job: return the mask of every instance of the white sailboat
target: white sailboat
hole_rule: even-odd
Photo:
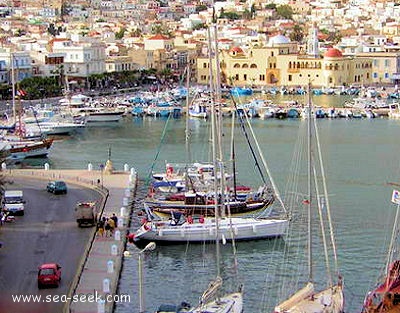
[[[344,309],[344,299],[342,279],[337,270],[336,248],[333,230],[323,165],[321,157],[321,152],[315,117],[311,116],[312,108],[310,97],[309,103],[307,127],[308,139],[308,148],[306,152],[308,164],[307,172],[308,179],[307,183],[308,187],[308,193],[307,198],[302,200],[302,206],[307,208],[307,261],[308,275],[306,285],[297,291],[286,300],[278,304],[273,311],[277,313],[342,313]],[[314,250],[313,237],[314,231],[313,226],[315,226],[313,215],[313,208],[317,209],[319,218],[319,227],[321,231],[321,235],[316,237],[321,239],[324,253],[326,270],[325,273],[328,278],[321,291],[316,291],[322,281],[317,281],[315,275],[315,262],[313,259]],[[337,282],[333,282],[332,276],[331,263],[334,263],[338,277]],[[301,276],[293,278],[298,282]],[[331,252],[328,251],[328,246],[333,248]],[[318,172],[321,178],[317,177]],[[333,261],[330,259],[333,254]],[[294,161],[298,164],[297,160]]]

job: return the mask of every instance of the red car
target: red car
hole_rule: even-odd
[[[39,266],[38,271],[38,289],[42,288],[46,286],[53,286],[58,287],[60,283],[61,279],[61,267],[59,264],[55,263],[46,263]]]

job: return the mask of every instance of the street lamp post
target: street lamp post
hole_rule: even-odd
[[[157,247],[156,246],[155,242],[150,242],[150,243],[146,245],[146,247],[139,251],[138,259],[138,263],[139,271],[138,269],[139,281],[139,313],[143,313],[145,312],[144,305],[143,283],[143,273],[142,256],[144,252],[153,250]]]

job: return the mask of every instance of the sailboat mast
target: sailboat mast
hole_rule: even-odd
[[[214,173],[214,205],[216,225],[216,255],[217,273],[217,277],[220,277],[220,246],[218,237],[219,231],[219,215],[218,186],[218,170],[217,145],[217,125],[214,92],[212,62],[212,54],[211,35],[210,26],[208,30],[209,70],[210,68],[210,87],[211,121],[211,130],[212,150],[212,154]]]
[[[16,121],[16,110],[15,97],[16,93],[15,82],[15,74],[14,61],[14,57],[12,51],[10,54],[11,78],[12,88],[12,102],[13,118],[13,122],[15,125]]]
[[[308,84],[308,213],[308,252],[307,250],[308,256],[308,264],[309,280],[311,281],[313,280],[312,259],[312,223],[311,225],[312,219],[311,215],[312,199],[312,133],[311,124],[312,114],[311,91],[311,81]]]
[[[186,86],[187,90],[186,101],[186,117],[185,136],[185,141],[187,156],[187,160],[190,165],[191,161],[190,141],[189,118],[189,94],[190,74],[190,66],[189,62],[187,62],[187,66],[185,71],[186,73]]]
[[[235,111],[233,111],[232,114],[232,119],[231,138],[231,153],[233,177],[233,186],[234,198],[235,202],[237,198],[237,190],[236,192],[237,187],[236,170],[235,154],[234,137],[234,127],[235,115]]]

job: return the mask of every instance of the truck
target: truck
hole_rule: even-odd
[[[4,212],[9,214],[12,215],[24,215],[25,204],[26,202],[24,199],[22,190],[5,190],[4,193],[2,204],[2,208]]]
[[[82,225],[87,225],[94,226],[97,224],[98,216],[98,212],[96,202],[78,202],[75,207],[75,217],[79,227],[82,227]]]

